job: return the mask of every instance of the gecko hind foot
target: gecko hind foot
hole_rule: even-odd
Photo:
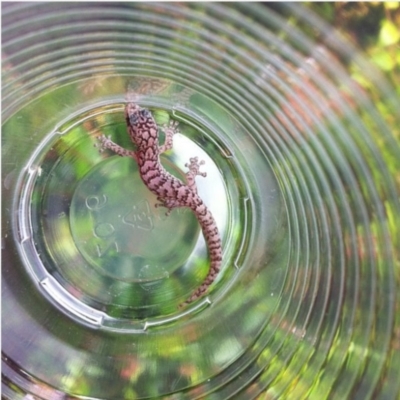
[[[155,206],[155,208],[163,207],[167,207],[162,203],[157,203],[153,206]],[[165,213],[166,216],[169,216],[171,213],[172,209],[168,209]]]
[[[194,176],[198,175],[201,176],[206,177],[208,173],[204,172],[200,172],[200,166],[205,164],[205,162],[204,160],[198,161],[198,157],[192,157],[191,159],[190,157],[190,162],[185,164],[185,166],[189,168],[189,172],[186,174],[190,174]]]
[[[167,208],[167,212],[164,214],[167,216],[169,216],[174,208],[178,206],[179,206],[176,201],[175,199],[165,199],[161,197],[157,197],[157,199],[159,202],[160,203],[156,203],[155,206],[156,208],[161,207]]]

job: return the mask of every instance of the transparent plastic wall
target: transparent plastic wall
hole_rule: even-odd
[[[188,399],[396,399],[399,395],[400,310],[399,97],[362,55],[310,12],[298,4],[57,2],[51,3],[2,3],[3,64],[2,95],[2,305],[3,395],[5,399]],[[190,157],[199,157],[208,176],[196,178],[199,194],[213,214],[222,238],[223,256],[222,269],[207,295],[185,307],[178,307],[203,280],[209,269],[208,250],[197,219],[189,209],[177,208],[168,216],[141,181],[135,160],[98,149],[98,136],[105,135],[126,148],[134,150],[126,131],[124,108],[126,92],[135,93],[138,103],[152,112],[158,125],[179,122],[173,149],[161,156],[163,167],[182,180]],[[376,89],[374,98],[356,82],[369,81]]]

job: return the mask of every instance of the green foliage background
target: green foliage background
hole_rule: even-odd
[[[306,5],[315,12],[329,24],[336,29],[348,40],[361,49],[370,60],[383,72],[398,94],[400,94],[400,2],[329,2],[317,3],[311,2]],[[360,82],[365,88],[373,91],[373,87],[366,82]]]

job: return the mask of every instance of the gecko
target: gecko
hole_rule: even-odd
[[[178,121],[172,121],[167,125],[163,125],[165,140],[163,145],[159,145],[159,129],[151,112],[133,102],[127,101],[125,108],[125,117],[128,133],[136,148],[135,150],[128,150],[113,142],[110,138],[103,135],[98,138],[102,149],[108,149],[120,156],[127,156],[133,158],[137,163],[141,179],[148,189],[157,196],[158,203],[154,206],[167,208],[166,216],[176,207],[186,207],[192,210],[200,225],[207,244],[210,260],[210,265],[208,273],[202,283],[182,305],[188,304],[203,296],[216,278],[222,264],[222,249],[221,238],[214,217],[201,198],[198,193],[195,180],[196,175],[206,177],[206,172],[200,172],[200,166],[204,164],[203,160],[199,162],[198,157],[192,157],[185,166],[189,169],[185,176],[184,182],[166,171],[160,161],[160,154],[173,148],[173,137],[177,132]]]

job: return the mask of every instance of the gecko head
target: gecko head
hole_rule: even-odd
[[[150,111],[147,109],[139,107],[137,104],[131,103],[126,104],[125,113],[126,121],[128,128],[129,134],[132,140],[135,144],[139,145],[143,139],[148,137],[153,132],[157,132],[157,126],[155,121]]]

